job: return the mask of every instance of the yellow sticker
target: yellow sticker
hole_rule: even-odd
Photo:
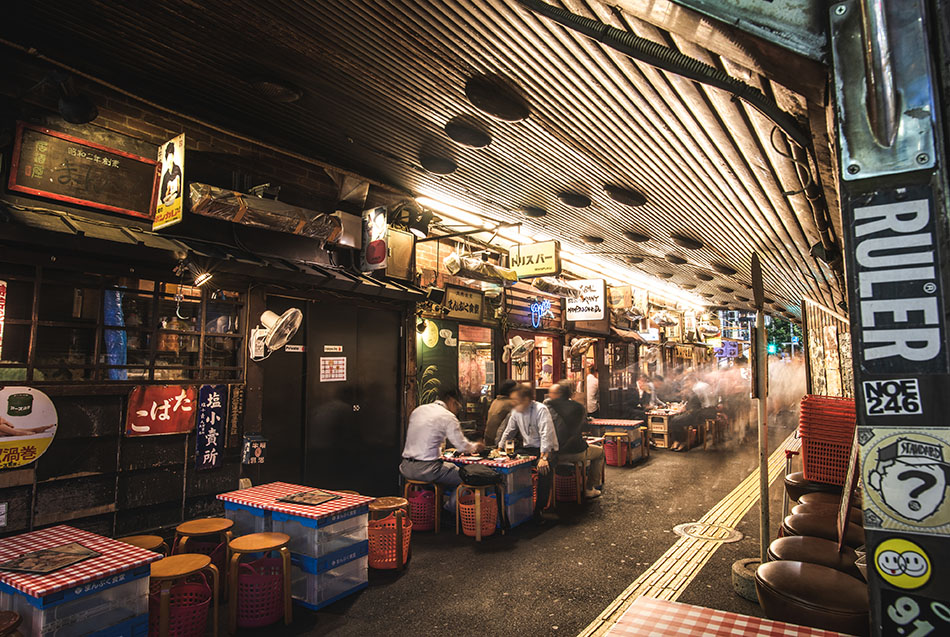
[[[877,572],[887,583],[902,589],[916,589],[924,585],[929,581],[931,574],[931,564],[929,558],[921,547],[911,541],[901,538],[891,538],[879,544],[875,551],[874,561]]]

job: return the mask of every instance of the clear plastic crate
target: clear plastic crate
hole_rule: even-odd
[[[507,493],[516,493],[532,486],[532,465],[528,463],[516,466],[511,472],[506,474],[505,479],[505,485]]]
[[[361,513],[330,524],[317,526],[321,521],[308,518],[290,516],[275,512],[272,516],[272,532],[284,533],[290,536],[289,548],[292,552],[311,557],[322,557],[368,540],[368,513]]]
[[[315,609],[366,586],[368,579],[368,557],[364,556],[322,573],[308,573],[297,566],[292,566],[291,588],[293,598],[307,607]]]
[[[24,619],[19,630],[24,637],[76,637],[104,630],[148,612],[149,577],[145,576],[137,579],[41,609],[31,605],[29,596],[0,591],[0,608],[17,612]]]
[[[232,529],[235,537],[255,533],[268,532],[272,531],[272,526],[271,513],[263,509],[244,507],[246,506],[225,502],[225,516],[234,522]]]
[[[509,502],[507,505],[506,512],[510,526],[514,527],[529,520],[533,515],[534,507],[532,501],[532,495],[530,487],[525,496]]]

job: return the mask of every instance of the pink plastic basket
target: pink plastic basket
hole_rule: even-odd
[[[283,617],[284,610],[283,597],[283,562],[281,558],[263,558],[250,563],[241,564],[238,576],[238,591],[237,626],[244,628],[253,628],[266,626],[275,623]]]
[[[212,592],[203,573],[199,573],[171,587],[169,602],[169,637],[204,637],[206,630]],[[149,597],[149,637],[159,636],[161,599],[158,587],[153,587]]]
[[[605,460],[607,465],[614,466],[623,466],[627,463],[628,447],[628,442],[624,441],[617,441],[609,440],[604,443]]]
[[[563,475],[559,473],[555,473],[555,494],[557,502],[576,502],[578,497],[577,489],[578,489],[577,481],[572,469],[571,474]]]
[[[420,487],[416,485],[410,485],[408,500],[410,507],[410,518],[414,530],[419,531],[432,531],[435,527],[435,506],[436,506],[434,489],[428,489]]]

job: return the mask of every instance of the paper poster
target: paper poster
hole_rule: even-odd
[[[228,389],[227,385],[204,385],[199,388],[198,396],[199,401],[196,430],[196,445],[195,462],[197,470],[212,469],[220,465],[221,459],[221,450],[224,445],[224,428],[227,421]]]
[[[136,386],[129,395],[128,405],[126,435],[135,436],[187,433],[194,429],[197,399],[197,389],[193,386],[169,385]]]
[[[602,278],[592,280],[577,280],[569,282],[572,286],[579,289],[581,293],[579,297],[565,300],[566,320],[574,322],[581,321],[598,321],[604,319],[606,302],[606,283]]]
[[[184,133],[166,142],[159,147],[158,156],[160,167],[160,175],[159,190],[152,227],[153,231],[161,229],[181,222],[183,218],[183,206],[185,185],[184,173],[185,136]]]
[[[363,212],[362,216],[361,271],[366,272],[384,269],[387,265],[387,207],[376,207]]]
[[[346,357],[320,357],[320,382],[343,382],[347,380]]]
[[[41,456],[49,447],[57,431],[58,417],[55,407],[50,399],[45,393],[33,388],[18,386],[0,387],[0,469],[15,468],[29,464]]]

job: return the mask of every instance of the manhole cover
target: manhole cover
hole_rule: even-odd
[[[736,529],[720,525],[697,522],[678,524],[672,529],[677,535],[710,541],[726,543],[730,543],[739,541],[743,539],[743,534]]]

